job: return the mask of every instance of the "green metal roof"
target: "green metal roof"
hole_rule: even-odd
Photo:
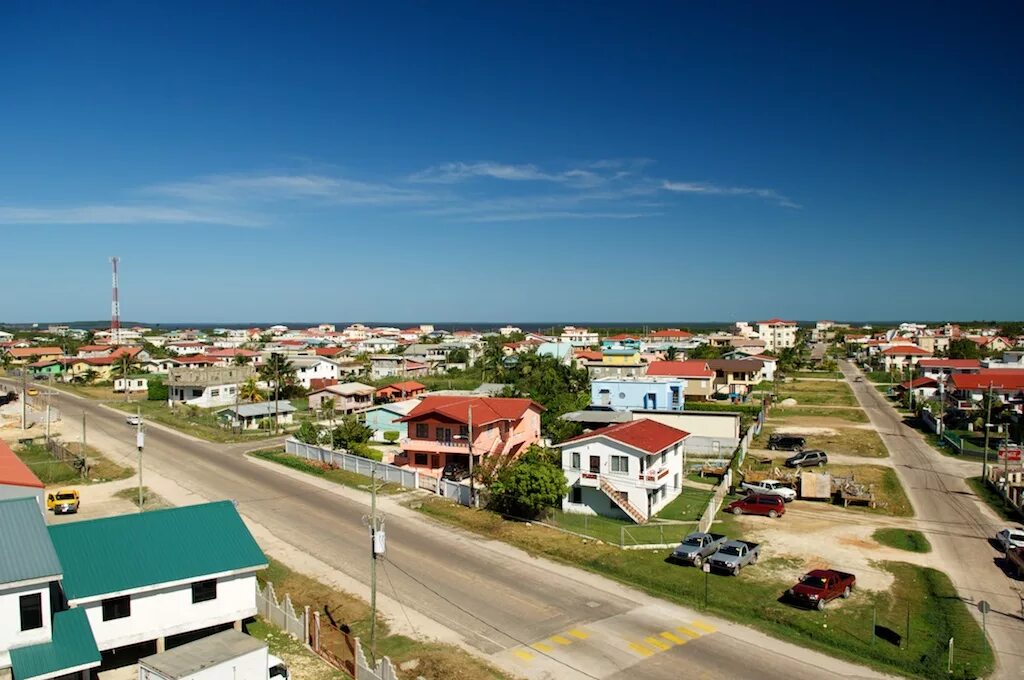
[[[12,649],[10,653],[13,672],[15,680],[25,680],[50,678],[66,674],[70,670],[96,667],[101,663],[101,657],[84,609],[76,608],[56,613],[53,618],[52,638],[50,642]]]
[[[48,534],[39,504],[34,496],[0,501],[0,583],[11,583],[46,577],[58,578],[62,572],[61,565]]]
[[[64,568],[63,590],[70,601],[164,583],[189,580],[213,574],[266,566],[267,560],[230,501],[218,502],[49,526],[50,535]]]

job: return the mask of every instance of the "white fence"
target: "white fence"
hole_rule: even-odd
[[[317,446],[306,444],[291,438],[285,441],[285,450],[287,454],[332,465],[345,470],[369,477],[376,471],[376,478],[388,482],[394,483],[406,488],[419,488],[418,478],[419,474],[415,471],[376,461],[340,451],[335,451]]]
[[[376,664],[373,664],[368,661],[361,645],[359,638],[355,638],[355,680],[399,680],[399,676],[392,661],[386,656],[377,660]],[[422,675],[416,680],[423,680]]]
[[[288,593],[282,602],[278,602],[272,583],[268,583],[262,590],[257,582],[256,589],[256,599],[258,614],[269,622],[305,644],[308,639],[308,620],[309,614],[308,607],[304,608],[301,614],[296,613]]]
[[[698,532],[709,532],[714,519],[719,510],[732,482],[732,469],[726,471],[719,485],[715,488],[714,493],[709,500],[708,504],[698,524]]]

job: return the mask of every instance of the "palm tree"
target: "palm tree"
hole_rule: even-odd
[[[135,357],[128,353],[123,353],[114,361],[114,369],[116,373],[120,374],[124,381],[124,392],[126,401],[131,397],[128,388],[128,376],[133,370],[136,364]]]
[[[0,364],[5,372],[9,368],[13,360],[9,353],[5,351],[5,352],[0,353]]]
[[[675,345],[671,345],[667,348],[666,355],[666,360],[671,361],[676,360],[678,353],[678,349]]]
[[[259,387],[255,376],[249,378],[239,386],[239,397],[249,402],[256,403],[264,401],[264,395]]]
[[[84,382],[89,383],[93,383],[99,375],[95,369],[89,368],[82,375]]]
[[[244,366],[249,364],[249,358],[243,355],[239,354],[235,354],[232,361],[233,365],[238,366]]]
[[[321,410],[326,413],[326,417],[332,425],[334,421],[336,401],[334,398],[324,398],[320,404]]]

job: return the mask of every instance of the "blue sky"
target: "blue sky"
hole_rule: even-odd
[[[378,7],[331,3],[105,3],[13,2],[0,9],[0,223],[5,281],[24,281],[0,303],[0,321],[104,318],[109,312],[109,255],[122,257],[122,315],[151,322],[274,320],[720,320],[774,316],[801,318],[1024,318],[1020,290],[1001,284],[1022,260],[1015,246],[1024,230],[1021,3],[615,3],[391,3]]]

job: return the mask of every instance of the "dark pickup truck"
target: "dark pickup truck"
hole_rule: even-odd
[[[706,558],[716,553],[720,546],[728,540],[725,535],[695,532],[686,536],[679,546],[675,548],[670,558],[671,561],[684,564],[690,564],[700,567]]]
[[[0,406],[17,401],[18,397],[18,393],[11,391],[4,394],[0,394]]]
[[[855,586],[856,580],[854,575],[830,569],[820,569],[811,571],[800,578],[799,582],[787,591],[787,595],[794,602],[820,610],[825,608],[826,602],[839,597],[848,598]]]
[[[1024,578],[1024,547],[1012,547],[1006,550],[1006,560],[1009,565],[1011,570],[1018,579]]]

